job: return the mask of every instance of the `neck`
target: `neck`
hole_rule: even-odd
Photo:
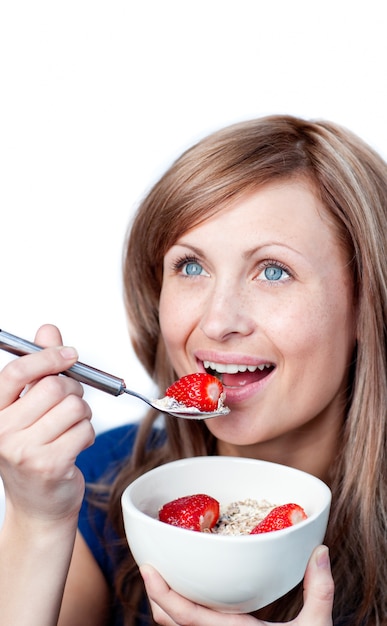
[[[272,440],[244,446],[235,445],[218,440],[217,451],[218,455],[249,457],[282,464],[302,470],[311,474],[330,484],[331,480],[331,469],[340,445],[342,422],[336,418],[329,419],[325,414],[324,418],[318,416],[307,424],[301,427]]]

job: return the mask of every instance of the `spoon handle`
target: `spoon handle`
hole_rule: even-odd
[[[78,361],[68,370],[61,372],[65,375],[85,384],[115,396],[118,396],[124,392],[126,387],[124,380]],[[0,348],[17,356],[22,356],[40,351],[42,348],[33,343],[4,331],[0,329]]]

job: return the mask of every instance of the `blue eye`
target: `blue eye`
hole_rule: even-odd
[[[188,262],[183,269],[183,272],[187,275],[191,276],[195,276],[199,275],[203,272],[203,268],[202,267],[199,263],[195,262]]]
[[[283,274],[283,272],[282,268],[276,267],[269,267],[264,270],[264,274],[267,279],[267,280],[274,281],[280,280]]]
[[[292,274],[289,270],[277,261],[267,260],[262,264],[260,273],[257,278],[262,281],[267,282],[283,282],[291,278]]]
[[[188,277],[205,276],[210,276],[196,257],[192,256],[188,256],[186,255],[181,258],[175,259],[177,260],[173,262],[172,267],[173,271],[184,276]]]

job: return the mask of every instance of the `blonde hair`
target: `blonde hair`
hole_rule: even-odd
[[[158,304],[162,280],[162,264],[165,253],[185,231],[222,209],[229,201],[270,181],[303,175],[313,183],[329,213],[340,243],[347,251],[355,289],[357,313],[357,348],[351,375],[346,414],[343,418],[343,428],[341,454],[332,468],[333,505],[326,541],[330,548],[336,587],[334,616],[348,619],[350,626],[387,624],[387,547],[386,434],[387,380],[386,354],[387,260],[387,166],[378,154],[348,130],[326,121],[308,121],[288,116],[277,115],[240,123],[214,133],[185,152],[155,185],[141,204],[131,226],[125,246],[124,263],[125,300],[133,344],[138,357],[162,391],[177,378],[167,356],[158,321]],[[216,452],[216,442],[203,423],[166,418],[167,442],[155,451],[147,452],[147,443],[156,416],[152,410],[142,422],[132,458],[118,477],[112,493],[110,518],[120,527],[119,499],[123,489],[130,480],[150,467],[173,459]],[[134,606],[141,594],[137,570],[130,556],[121,567],[117,583],[122,596],[131,596]],[[302,604],[298,591],[270,608],[265,619],[286,620],[295,616]],[[128,611],[127,624],[133,624],[132,611]]]

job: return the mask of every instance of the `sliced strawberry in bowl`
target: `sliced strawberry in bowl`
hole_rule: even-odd
[[[279,530],[290,527],[308,518],[303,508],[297,504],[289,503],[275,507],[258,525],[254,527],[250,534],[259,534]]]
[[[171,385],[165,392],[166,396],[174,399],[179,403],[188,407],[194,407],[201,411],[206,412],[216,411],[222,403],[225,396],[223,386],[220,380],[211,374],[199,372],[184,376]]]
[[[194,531],[203,532],[211,530],[215,525],[219,518],[220,507],[218,501],[212,497],[205,494],[195,494],[178,498],[163,505],[159,512],[159,520],[169,524]]]

